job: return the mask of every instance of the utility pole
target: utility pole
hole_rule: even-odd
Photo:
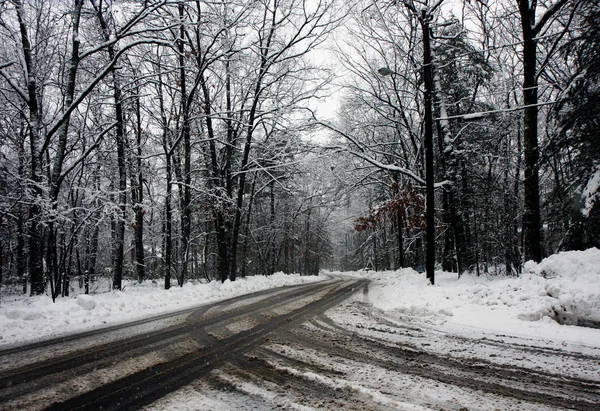
[[[423,33],[423,57],[424,81],[425,91],[424,95],[425,111],[425,134],[424,138],[425,158],[426,190],[426,276],[430,281],[433,286],[435,282],[435,220],[434,216],[435,210],[434,200],[435,195],[434,188],[433,141],[433,119],[432,106],[433,84],[432,61],[430,41],[429,20],[429,16],[426,9],[422,9],[420,21]]]
[[[435,205],[433,139],[433,82],[432,61],[429,24],[430,16],[426,9],[422,9],[419,20],[423,33],[423,56],[424,84],[425,88],[424,97],[425,112],[424,115],[425,131],[424,140],[425,158],[426,202],[426,276],[434,286],[435,281],[435,276],[434,272],[435,266]],[[394,71],[386,67],[378,68],[378,73],[383,76],[395,74]],[[410,10],[417,15],[417,11],[413,8],[409,7]]]

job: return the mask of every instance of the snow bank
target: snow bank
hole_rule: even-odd
[[[123,291],[115,291],[92,295],[81,295],[71,298],[58,298],[54,304],[49,296],[38,296],[12,299],[2,298],[0,302],[0,348],[19,342],[36,340],[53,336],[62,335],[108,325],[132,321],[163,313],[176,311],[261,290],[282,286],[298,284],[323,280],[323,277],[292,275],[278,273],[268,277],[259,276],[224,282],[214,281],[207,284],[195,284],[188,282],[182,287],[173,287],[169,290],[164,290],[158,283],[146,282],[140,284],[133,282],[124,284]]]
[[[480,277],[465,275],[458,279],[457,273],[436,272],[436,286],[430,286],[425,276],[409,268],[393,272],[359,272],[355,275],[369,278],[374,281],[369,290],[368,302],[391,318],[414,321],[452,330],[465,326],[478,329],[493,330],[497,332],[547,338],[582,339],[600,345],[600,331],[562,325],[600,325],[600,250],[594,248],[585,251],[565,252],[554,255],[537,264],[530,262],[525,265],[526,273],[519,277]]]
[[[570,324],[591,325],[600,326],[600,250],[592,248],[585,251],[566,252],[553,255],[545,259],[539,264],[527,262],[528,273],[545,278],[544,289],[548,295],[555,300],[553,307],[556,311],[557,320],[563,323]]]

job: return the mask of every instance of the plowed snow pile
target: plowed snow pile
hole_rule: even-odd
[[[436,272],[435,286],[430,286],[425,276],[409,268],[393,272],[355,273],[374,280],[369,292],[369,302],[388,317],[431,324],[442,329],[454,331],[458,328],[467,326],[471,329],[483,329],[516,335],[556,339],[600,346],[600,331],[571,325],[596,326],[600,325],[600,250],[594,248],[584,251],[563,252],[547,258],[540,263],[529,262],[525,264],[524,273],[520,277],[463,275],[460,279],[456,273]]]
[[[187,283],[182,287],[174,286],[165,291],[158,283],[147,281],[141,284],[127,281],[122,291],[114,291],[91,295],[80,294],[73,297],[58,298],[54,304],[51,297],[47,295],[29,297],[15,296],[0,298],[0,348],[22,341],[30,341],[53,336],[63,335],[84,330],[146,318],[150,316],[189,308],[203,304],[275,287],[321,281],[324,277],[292,275],[277,273],[268,277],[260,276],[250,277],[232,282],[228,280],[223,283],[216,281],[199,284]]]

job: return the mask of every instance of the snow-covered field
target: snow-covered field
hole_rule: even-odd
[[[253,292],[282,286],[300,284],[323,280],[323,277],[277,274],[268,277],[260,276],[223,282],[215,281],[205,284],[194,284],[190,282],[181,287],[175,286],[168,290],[164,290],[161,285],[153,282],[145,282],[141,284],[131,282],[124,285],[123,290],[91,295],[82,294],[71,298],[58,298],[54,304],[49,296],[19,297],[0,297],[0,348],[23,342],[28,342],[141,319],[151,316],[185,309]]]

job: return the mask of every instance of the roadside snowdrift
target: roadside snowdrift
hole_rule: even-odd
[[[564,324],[568,324],[600,327],[600,250],[593,248],[585,251],[560,253],[546,258],[539,264],[528,262],[525,268],[531,274],[545,278],[544,289],[548,296],[554,298],[553,307],[556,315],[555,319]]]
[[[459,331],[466,334],[465,327],[472,330],[477,329],[492,330],[498,333],[581,342],[586,344],[600,345],[600,330],[585,329],[567,325],[600,325],[600,250],[593,248],[585,251],[560,253],[545,259],[539,264],[528,262],[525,266],[525,274],[519,277],[492,277],[465,275],[458,279],[456,273],[436,272],[436,286],[430,286],[425,276],[409,268],[393,272],[355,273],[374,281],[369,290],[368,302],[390,318],[429,324],[447,331]]]
[[[281,286],[299,284],[323,280],[323,277],[292,275],[278,273],[268,277],[259,276],[223,282],[215,281],[205,284],[194,284],[190,282],[181,287],[174,286],[169,290],[164,290],[159,284],[146,281],[141,284],[134,282],[126,283],[122,291],[114,291],[100,294],[88,295],[81,294],[72,298],[58,298],[54,304],[49,296],[20,297],[11,301],[3,297],[0,301],[0,348],[19,342],[36,340],[53,336],[62,335],[113,324],[117,324],[184,309],[257,291]]]
[[[600,325],[600,250],[595,248],[584,251],[561,253],[550,257],[537,264],[530,262],[525,265],[526,273],[519,277],[480,277],[465,275],[458,279],[455,273],[436,272],[436,286],[429,286],[425,276],[409,268],[393,272],[345,273],[373,279],[368,295],[358,295],[354,298],[365,299],[388,318],[430,325],[443,331],[479,338],[482,332],[553,340],[561,342],[600,346],[600,330],[574,326],[573,325]],[[320,280],[324,277],[301,277],[297,275],[276,274],[269,277],[253,277],[232,282],[202,284],[194,285],[190,283],[181,288],[174,287],[167,291],[150,282],[128,284],[123,291],[70,298],[60,298],[54,305],[48,296],[19,298],[15,301],[0,297],[0,348],[22,341],[30,341],[143,318],[157,314],[179,310],[268,288]]]

